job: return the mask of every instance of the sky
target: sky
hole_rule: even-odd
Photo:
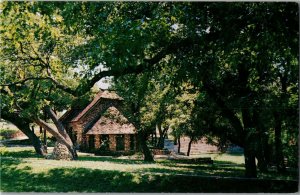
[[[106,89],[111,86],[109,82],[109,79],[113,78],[111,77],[107,77],[103,78],[96,83],[95,85],[100,88],[102,89]]]

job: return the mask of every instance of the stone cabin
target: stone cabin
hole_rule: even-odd
[[[122,98],[112,91],[101,90],[90,103],[85,108],[73,108],[67,111],[60,119],[66,129],[72,140],[78,147],[81,151],[90,152],[94,152],[98,150],[105,151],[123,153],[135,152],[137,148],[137,136],[136,129],[121,112],[122,108]]]

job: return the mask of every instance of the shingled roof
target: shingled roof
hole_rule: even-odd
[[[77,121],[89,111],[99,100],[103,98],[104,99],[111,99],[118,100],[122,100],[124,99],[119,96],[113,91],[106,91],[108,90],[103,91],[101,90],[95,97],[88,106],[83,109],[76,117],[72,119],[72,122],[76,122]]]
[[[128,119],[122,115],[118,109],[112,106],[113,107],[109,107],[96,123],[88,130],[87,134],[135,134],[135,128],[133,124],[129,123]]]
[[[83,111],[84,108],[72,108],[70,109],[61,116],[59,120],[64,124],[66,124],[73,120],[79,113]]]

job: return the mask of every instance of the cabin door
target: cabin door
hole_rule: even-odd
[[[117,151],[121,151],[125,149],[124,135],[116,135],[116,149]]]
[[[88,142],[89,149],[94,149],[95,147],[95,136],[94,135],[90,135],[89,138],[89,144]]]

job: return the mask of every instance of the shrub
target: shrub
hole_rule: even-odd
[[[0,140],[5,139],[9,139],[14,137],[14,134],[18,132],[18,130],[3,129],[0,129],[0,136],[3,138]]]

